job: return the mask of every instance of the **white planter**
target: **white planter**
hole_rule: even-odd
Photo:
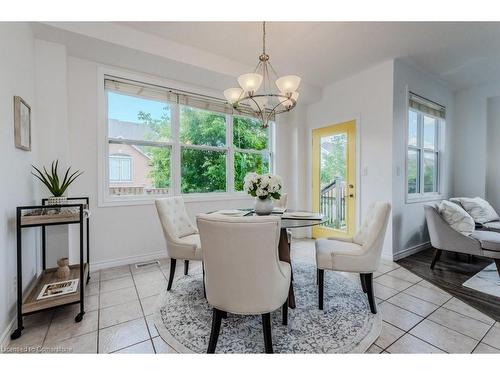
[[[49,197],[47,203],[49,205],[59,205],[66,204],[67,200],[67,197],[63,196],[58,197],[52,196],[53,197]]]
[[[273,207],[273,203],[271,197],[266,198],[268,199],[264,199],[256,198],[255,205],[255,211],[257,215],[268,215],[272,213]]]

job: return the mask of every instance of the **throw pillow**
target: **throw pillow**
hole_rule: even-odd
[[[443,200],[438,207],[438,211],[442,218],[449,224],[451,228],[459,232],[464,235],[469,236],[474,232],[475,228],[475,224],[474,220],[463,208],[456,204],[449,201]]]
[[[450,199],[452,202],[459,203],[477,223],[483,224],[488,222],[500,220],[499,216],[492,206],[486,201],[481,198],[477,197],[475,198],[454,198]]]

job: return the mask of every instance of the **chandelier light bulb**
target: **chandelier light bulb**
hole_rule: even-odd
[[[230,104],[234,104],[235,103],[242,97],[243,91],[241,88],[231,88],[224,90],[223,94],[226,99]]]
[[[238,82],[244,92],[249,93],[255,93],[259,89],[261,85],[263,80],[263,76],[261,74],[255,73],[248,73],[246,74],[240,75],[238,78]]]
[[[287,75],[289,76],[284,76],[277,79],[275,83],[278,88],[280,92],[289,93],[297,91],[301,81],[301,77],[294,75]]]
[[[284,107],[288,109],[293,106],[295,100],[295,104],[296,103],[300,93],[297,92],[287,93],[281,92],[280,95],[285,97],[289,97],[289,99],[286,99],[280,98],[281,104]],[[292,100],[293,98],[293,102]]]

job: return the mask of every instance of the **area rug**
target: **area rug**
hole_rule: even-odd
[[[488,294],[498,297],[500,297],[500,279],[495,263],[492,263],[471,278],[464,282],[463,286]]]
[[[381,316],[371,314],[366,296],[355,281],[335,272],[325,272],[325,307],[323,311],[318,310],[317,302],[316,268],[312,265],[304,263],[293,263],[296,309],[289,309],[288,327],[281,324],[281,313],[279,309],[272,314],[272,334],[274,353],[363,353],[379,336],[381,329]],[[156,311],[155,324],[162,339],[179,353],[206,353],[211,328],[212,310],[203,296],[202,274],[198,273],[175,280],[173,288],[160,295]],[[245,316],[229,314],[223,321],[215,353],[264,353],[264,348],[261,316]]]

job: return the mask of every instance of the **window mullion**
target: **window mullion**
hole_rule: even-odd
[[[226,191],[231,193],[234,192],[234,177],[235,173],[234,168],[234,157],[233,134],[233,116],[230,114],[226,114],[226,144],[227,148],[226,165]]]
[[[177,103],[171,105],[171,112],[172,118],[171,122],[172,128],[172,146],[171,153],[172,151],[171,164],[171,176],[172,190],[174,195],[179,195],[181,192],[181,159],[180,134],[180,113],[179,104]]]
[[[418,139],[419,155],[418,168],[419,190],[419,194],[424,194],[424,149],[423,145],[424,131],[424,118],[422,113],[418,113]]]

